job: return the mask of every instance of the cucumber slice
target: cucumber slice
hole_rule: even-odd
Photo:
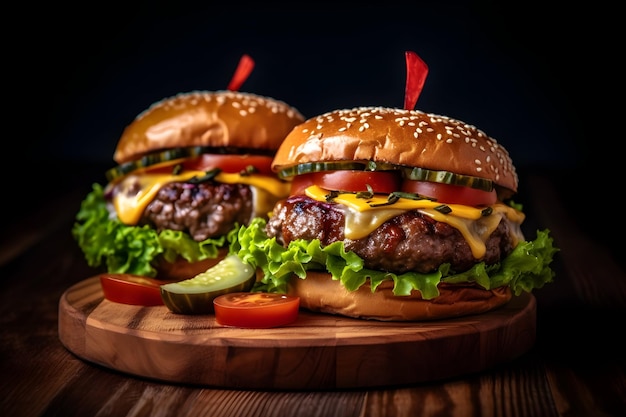
[[[404,177],[408,179],[422,181],[427,181],[441,183],[469,187],[485,191],[492,191],[493,187],[493,182],[487,179],[465,175],[452,173],[447,171],[438,171],[421,168],[411,168],[405,167],[402,169],[404,173]]]
[[[243,148],[202,146],[187,147],[175,148],[147,154],[136,160],[127,162],[110,169],[105,172],[106,179],[110,182],[126,175],[138,169],[149,167],[162,163],[171,162],[176,160],[197,157],[205,153],[218,154],[243,154],[247,153],[264,154],[262,150],[251,150]]]
[[[160,163],[172,161],[183,158],[198,156],[209,151],[209,148],[197,146],[197,147],[178,148],[166,150],[146,155],[136,160],[124,163],[112,168],[105,172],[105,176],[109,182],[116,179],[124,176],[138,169],[155,165]]]
[[[295,176],[309,173],[326,171],[347,170],[373,171],[392,170],[398,169],[398,166],[392,164],[370,161],[333,161],[331,162],[313,162],[300,164],[286,168],[278,172],[278,176],[283,179]]]
[[[161,296],[166,307],[176,314],[209,314],[214,312],[213,299],[220,295],[235,292],[245,292],[250,291],[256,279],[255,269],[242,261],[237,255],[232,254],[227,256],[214,266],[190,279],[178,282],[161,285]]]
[[[439,171],[422,168],[417,168],[371,161],[333,161],[331,162],[315,162],[300,164],[286,168],[278,172],[278,176],[283,179],[299,175],[316,172],[342,170],[384,171],[393,170],[400,170],[406,179],[421,181],[425,181],[469,187],[489,192],[493,190],[493,182],[487,179],[454,173],[446,171]]]

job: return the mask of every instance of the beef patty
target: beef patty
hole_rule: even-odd
[[[226,234],[237,224],[249,224],[253,210],[253,200],[252,191],[249,186],[241,184],[228,184],[207,182],[198,184],[184,183],[170,183],[161,188],[156,197],[145,209],[141,223],[151,225],[158,230],[168,229],[187,232],[198,242],[212,237],[218,237]]]
[[[446,223],[438,222],[416,210],[408,211],[385,222],[368,236],[356,240],[346,239],[344,235],[344,216],[341,205],[316,201],[304,196],[294,196],[277,204],[267,224],[266,233],[285,246],[292,240],[301,239],[309,240],[319,239],[323,247],[337,241],[344,241],[345,250],[354,252],[364,259],[365,268],[400,273],[414,271],[425,273],[434,271],[443,263],[449,263],[453,271],[462,272],[469,269],[475,264],[482,261],[489,265],[496,263],[513,250],[513,240],[509,229],[511,225],[503,219],[486,242],[486,255],[480,259],[474,258],[469,245],[458,230]]]

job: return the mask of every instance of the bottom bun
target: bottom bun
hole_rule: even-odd
[[[288,294],[300,296],[300,306],[311,311],[342,315],[355,318],[385,321],[414,321],[443,319],[487,312],[505,304],[513,297],[509,287],[500,287],[489,291],[476,286],[440,283],[438,287],[440,294],[436,299],[423,300],[418,290],[409,296],[396,296],[392,294],[393,281],[385,281],[378,286],[374,293],[368,283],[353,292],[347,290],[338,280],[332,280],[330,273],[309,271],[305,279],[294,278],[290,280]]]
[[[169,280],[184,280],[192,278],[198,274],[207,270],[223,259],[227,255],[228,249],[223,248],[219,250],[217,257],[196,262],[190,262],[181,257],[177,258],[177,260],[173,262],[168,262],[161,258],[155,265],[157,272],[156,279]]]

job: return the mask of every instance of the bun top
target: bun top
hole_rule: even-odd
[[[374,161],[455,173],[488,179],[498,185],[517,192],[518,176],[507,150],[496,141],[474,126],[445,116],[426,113],[420,111],[378,107],[362,107],[332,111],[309,119],[292,130],[282,143],[275,156],[272,167],[275,172],[302,163],[340,161]]]
[[[148,153],[173,148],[195,146],[231,147],[264,150],[274,152],[293,127],[305,120],[302,114],[296,109],[279,100],[247,93],[228,91],[197,91],[181,94],[156,102],[136,117],[134,121],[126,127],[118,143],[113,159],[119,164],[135,160]]]

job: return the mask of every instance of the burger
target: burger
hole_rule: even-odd
[[[124,273],[170,280],[181,280],[190,278],[214,265],[227,254],[230,234],[257,216],[266,217],[276,202],[288,194],[289,186],[272,172],[270,167],[274,154],[287,133],[305,119],[298,110],[279,100],[247,93],[226,90],[222,91],[196,91],[167,98],[155,103],[135,118],[124,130],[112,156],[117,165],[105,172],[107,182],[104,186],[96,183],[81,205],[72,232],[90,267],[104,267],[108,273]]]
[[[258,219],[240,230],[234,243],[241,258],[264,271],[255,291],[280,292],[300,296],[301,307],[312,311],[368,319],[405,321],[432,320],[484,313],[502,306],[524,291],[529,292],[553,280],[554,274],[550,265],[557,250],[547,230],[538,230],[534,240],[526,240],[521,227],[525,217],[521,206],[512,200],[518,189],[518,174],[507,150],[494,139],[476,127],[456,119],[415,110],[375,107],[363,107],[332,111],[307,120],[293,129],[278,148],[271,169],[281,178],[291,183],[290,195],[276,204],[268,220]]]

